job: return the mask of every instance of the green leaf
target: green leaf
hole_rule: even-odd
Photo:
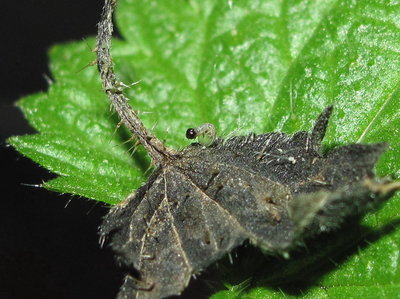
[[[123,40],[114,41],[113,54],[118,77],[127,84],[140,80],[140,84],[126,91],[132,106],[140,112],[146,127],[154,127],[155,134],[169,145],[179,149],[189,144],[184,135],[186,128],[209,122],[215,124],[221,136],[278,130],[290,132],[310,129],[317,115],[330,103],[335,109],[325,141],[327,147],[358,142],[390,142],[390,148],[381,158],[376,170],[379,175],[400,177],[400,5],[390,1],[376,1],[224,0],[183,1],[167,0],[119,0],[116,21]],[[31,125],[38,131],[37,135],[13,137],[8,141],[22,153],[60,176],[44,185],[48,189],[80,195],[113,204],[118,202],[144,182],[149,162],[142,150],[131,156],[128,149],[132,144],[123,144],[130,137],[124,129],[115,130],[119,119],[110,112],[108,100],[102,92],[96,68],[81,69],[95,58],[84,42],[55,46],[50,53],[50,65],[54,81],[47,92],[23,98],[19,104]],[[265,275],[251,273],[251,283],[244,289],[234,287],[247,279],[245,275],[227,278],[229,289],[216,294],[213,298],[280,298],[293,297],[318,298],[398,298],[400,283],[400,232],[395,223],[400,211],[400,198],[397,194],[379,211],[362,218],[363,226],[371,230],[394,226],[393,230],[386,230],[359,250],[345,254],[336,262],[335,253],[352,248],[351,244],[327,242],[327,250],[315,251],[314,255],[303,254],[298,260],[294,259],[275,269],[277,277],[293,274],[306,284],[296,292],[276,285],[269,287]],[[300,271],[329,258],[336,264],[316,278],[302,276]],[[372,238],[364,229],[354,240]],[[86,43],[95,44],[92,38]]]
[[[60,176],[60,177],[44,184],[46,188],[59,192],[75,194],[113,204],[117,203],[142,184],[147,161],[132,158],[128,152],[129,144],[123,145],[123,138],[130,138],[123,132],[116,132],[117,117],[110,113],[109,104],[102,91],[96,68],[81,70],[93,57],[85,43],[80,42],[67,45],[56,46],[50,51],[51,68],[55,83],[51,84],[47,93],[41,93],[26,97],[18,102],[29,122],[40,134],[14,137],[8,140],[18,151]]]

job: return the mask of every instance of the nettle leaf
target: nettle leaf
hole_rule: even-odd
[[[390,146],[375,168],[380,176],[400,176],[400,84],[400,5],[385,1],[283,1],[269,0],[227,1],[119,0],[116,22],[123,39],[113,42],[113,57],[120,80],[127,84],[140,80],[140,84],[126,90],[132,106],[139,111],[146,126],[154,129],[154,133],[171,147],[182,148],[190,143],[185,138],[185,129],[207,122],[213,123],[221,136],[281,130],[288,133],[310,129],[318,113],[331,103],[335,108],[324,143],[328,147],[353,143],[389,142]],[[20,152],[60,176],[44,184],[47,189],[79,195],[112,204],[119,202],[144,182],[150,161],[141,150],[131,156],[129,149],[134,142],[124,143],[130,137],[124,129],[116,130],[118,117],[110,112],[108,100],[102,91],[96,68],[81,69],[95,58],[85,43],[94,44],[94,39],[88,41],[55,46],[50,52],[50,66],[54,80],[48,91],[24,98],[18,103],[31,125],[38,131],[36,135],[13,137],[8,140]],[[251,273],[251,282],[243,274],[226,279],[229,290],[216,293],[213,298],[284,298],[288,297],[331,298],[397,297],[400,290],[399,255],[400,231],[394,223],[400,211],[400,198],[397,194],[378,212],[365,216],[361,224],[372,230],[390,226],[369,243],[337,262],[334,267],[315,278],[298,274],[307,265],[320,263],[341,249],[332,245],[322,253],[291,260],[283,267],[270,268],[283,275],[297,273],[296,279],[307,283],[305,287],[297,294],[278,287],[269,287],[264,275]],[[365,238],[361,232],[355,239]]]
[[[115,133],[116,129],[116,117],[110,113],[109,103],[103,94],[96,68],[87,69],[80,71],[93,57],[85,42],[66,45],[56,46],[50,51],[51,68],[55,83],[51,84],[47,93],[41,93],[26,97],[18,102],[29,122],[39,133],[35,135],[13,137],[8,140],[20,152],[60,176],[43,185],[50,190],[75,194],[113,204],[118,202],[130,193],[142,183],[144,169],[140,160],[132,159],[127,151],[128,147],[122,145],[122,134]]]

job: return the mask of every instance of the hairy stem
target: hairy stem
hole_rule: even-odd
[[[97,42],[96,47],[97,63],[104,90],[121,119],[121,122],[135,135],[151,157],[154,163],[158,165],[165,163],[169,160],[173,159],[174,152],[163,144],[163,142],[153,135],[144,125],[136,113],[129,104],[127,99],[123,92],[123,88],[127,86],[118,81],[114,72],[112,58],[110,52],[113,28],[112,17],[117,0],[105,0],[100,22],[99,21],[98,27]]]

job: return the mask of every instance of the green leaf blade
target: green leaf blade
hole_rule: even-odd
[[[123,199],[142,183],[143,175],[139,169],[132,167],[130,162],[106,150],[102,150],[95,146],[87,146],[86,142],[75,138],[75,136],[61,135],[37,134],[10,138],[9,142],[20,152],[51,171],[62,176],[57,179],[44,184],[44,186],[54,191],[71,193],[91,198],[95,198],[104,202],[114,204]]]
[[[88,49],[84,42],[56,46],[49,52],[52,60],[51,67],[55,80],[49,87],[48,93],[41,93],[23,98],[18,103],[30,123],[40,134],[16,137],[11,138],[7,141],[23,154],[61,177],[44,184],[45,187],[58,192],[75,194],[112,204],[116,204],[141,185],[145,178],[143,168],[147,169],[148,161],[141,159],[132,158],[128,150],[132,143],[122,144],[130,138],[126,131],[117,130],[117,117],[112,115],[109,109],[110,105],[107,98],[102,91],[96,68],[80,70],[89,63],[93,55]]]

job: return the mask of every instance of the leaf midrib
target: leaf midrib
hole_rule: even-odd
[[[356,142],[359,143],[361,143],[364,139],[365,138],[367,133],[371,130],[372,127],[376,122],[379,116],[380,116],[384,109],[388,104],[394,97],[394,96],[400,89],[400,79],[397,83],[397,84],[390,94],[388,95],[387,99],[386,99],[372,119],[370,121],[359,137]]]

